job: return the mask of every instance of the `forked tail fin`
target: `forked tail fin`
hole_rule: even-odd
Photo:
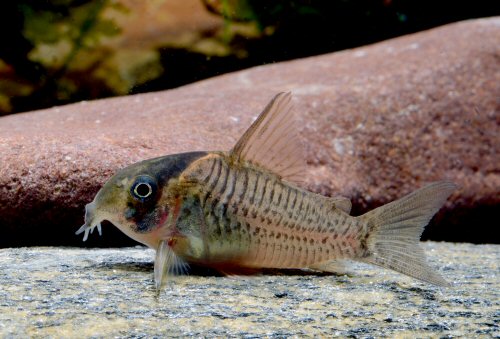
[[[440,181],[428,185],[398,200],[375,209],[361,216],[367,222],[371,235],[367,238],[368,252],[368,256],[359,260],[388,268],[426,282],[442,286],[450,286],[450,284],[446,281],[426,263],[424,252],[419,245],[420,237],[425,227],[433,216],[442,206],[448,197],[456,188],[452,182]]]

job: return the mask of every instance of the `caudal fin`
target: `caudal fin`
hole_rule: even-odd
[[[419,245],[419,240],[423,230],[433,216],[442,206],[448,197],[456,188],[452,182],[440,181],[428,185],[398,200],[375,209],[360,217],[367,221],[371,234],[367,241],[369,255],[359,260],[388,268],[426,282],[442,286],[450,286],[450,284],[446,281],[426,263],[424,252]]]

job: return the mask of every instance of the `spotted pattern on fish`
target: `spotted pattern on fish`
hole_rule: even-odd
[[[350,258],[363,255],[366,250],[366,244],[361,241],[365,236],[367,229],[366,224],[336,208],[331,200],[323,196],[309,193],[297,187],[282,181],[277,175],[264,172],[250,166],[239,166],[231,164],[229,156],[212,154],[198,161],[190,170],[192,174],[190,182],[201,182],[201,202],[209,235],[208,244],[211,260],[223,260],[228,253],[237,258],[239,264],[247,266],[282,267],[306,267],[315,263],[338,258]]]

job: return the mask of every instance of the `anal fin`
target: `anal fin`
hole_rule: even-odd
[[[214,270],[215,269],[222,274],[226,276],[246,276],[262,274],[263,270],[260,268],[249,267],[234,265],[227,264],[225,265],[221,265],[213,266]]]
[[[335,274],[339,274],[339,275],[347,273],[346,261],[342,260],[329,260],[331,261],[322,262],[309,266],[310,269],[317,271],[331,273]]]

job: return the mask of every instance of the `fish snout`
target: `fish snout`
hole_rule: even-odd
[[[96,204],[95,199],[93,201],[85,206],[85,210],[84,225],[81,226],[76,232],[77,235],[82,233],[85,232],[84,235],[83,241],[86,241],[90,232],[91,234],[96,226],[100,235],[102,235],[100,220],[96,222],[95,217],[96,208]]]
[[[84,216],[85,224],[89,227],[93,226],[92,225],[92,222],[94,218],[95,214],[96,206],[95,198],[91,203],[87,204],[86,203],[85,210],[85,218]]]

